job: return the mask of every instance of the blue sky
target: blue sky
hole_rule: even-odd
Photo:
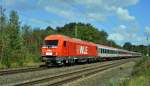
[[[49,25],[53,27],[54,28],[58,26],[62,26],[67,23],[72,22],[76,22],[91,23],[92,25],[100,30],[105,30],[108,34],[109,35],[108,39],[114,40],[117,44],[124,45],[122,44],[128,41],[132,43],[133,44],[146,44],[150,43],[150,40],[148,43],[146,40],[145,33],[146,33],[150,34],[150,19],[149,14],[150,16],[150,9],[149,11],[150,5],[150,0],[0,0],[0,5],[2,5],[5,9],[6,7],[6,12],[8,15],[11,10],[15,10],[18,12],[20,19],[22,25],[25,24],[31,25],[33,27],[37,27],[44,28],[48,26]]]

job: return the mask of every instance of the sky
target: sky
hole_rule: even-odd
[[[33,27],[36,27],[45,28],[48,26],[54,27],[55,29],[58,25],[59,27],[71,22],[78,22],[89,23],[100,30],[103,30],[107,32],[109,36],[108,35],[108,39],[114,40],[117,44],[122,45],[126,42],[130,42],[133,44],[140,45],[138,44],[143,44],[145,45],[150,44],[150,12],[149,7],[150,9],[150,0],[0,0],[0,5],[2,5],[6,10],[6,14],[9,15],[10,11],[13,10],[17,11],[22,25],[27,24]],[[146,37],[149,37],[149,41],[146,40]]]

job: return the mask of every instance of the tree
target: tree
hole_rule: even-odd
[[[106,45],[113,47],[120,48],[122,47],[118,45],[112,40],[108,40],[108,44]]]
[[[3,40],[4,42],[3,37],[4,27],[3,26],[5,23],[5,19],[4,8],[3,10],[2,6],[0,6],[0,35],[1,33],[0,38],[0,62],[2,62],[3,58],[3,49],[4,51],[3,44]]]
[[[7,64],[8,63],[8,59],[7,61],[8,57],[7,53],[9,53],[8,47],[10,47],[6,45],[10,42],[8,42],[9,40],[7,32],[8,32],[7,29],[7,22],[5,13],[5,9],[2,8],[2,6],[0,6],[0,35],[1,33],[0,38],[0,60],[1,64]]]
[[[132,44],[130,42],[126,42],[123,46],[124,49],[131,51],[134,50],[132,48]]]
[[[70,24],[66,24],[62,27],[56,27],[56,29],[57,33],[65,35],[72,37],[75,37],[75,27],[76,23],[68,23]]]
[[[12,52],[9,53],[10,57],[9,57],[12,62],[12,63],[16,63],[17,61],[17,65],[21,65],[19,66],[23,65],[23,60],[24,60],[22,56],[23,56],[22,49],[23,40],[22,40],[20,32],[20,27],[19,16],[18,16],[16,11],[11,11],[10,15],[9,16],[8,27],[9,33],[8,31],[9,37],[7,37],[11,40],[10,41],[8,45],[9,47],[10,45],[10,51]]]

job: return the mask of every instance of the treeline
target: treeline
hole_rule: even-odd
[[[150,56],[150,44],[149,46],[143,45],[134,45],[129,42],[126,42],[123,46],[124,49],[131,51],[142,53],[142,55],[146,56]]]
[[[108,40],[108,34],[104,31],[103,30],[101,31],[94,27],[90,24],[78,23],[70,23],[65,25],[61,27],[56,27],[55,29],[50,26],[49,26],[46,28],[32,28],[31,26],[27,25],[21,25],[21,23],[19,19],[19,17],[16,11],[11,11],[9,15],[10,16],[6,16],[5,10],[1,7],[0,8],[0,50],[0,68],[3,67],[7,68],[12,67],[24,66],[29,65],[33,63],[40,62],[40,47],[42,43],[45,36],[52,34],[61,34],[76,38],[78,38],[86,41],[90,41],[96,43],[114,47],[118,47],[121,48],[120,46],[116,44],[113,40]]]

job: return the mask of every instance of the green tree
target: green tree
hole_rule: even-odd
[[[2,6],[0,6],[0,35],[1,33],[0,38],[0,62],[2,62],[3,58],[4,53],[3,55],[4,51],[4,46],[3,48],[4,44],[3,36],[4,34],[3,35],[4,32],[4,26],[6,22],[6,17],[4,13],[4,8],[3,10]]]
[[[124,49],[131,51],[133,50],[132,44],[130,42],[126,42],[123,46]]]
[[[108,44],[106,45],[113,47],[120,48],[122,47],[118,45],[112,40],[108,40]]]
[[[22,56],[23,56],[22,48],[23,44],[22,46],[23,42],[21,41],[23,41],[21,37],[20,31],[20,27],[19,16],[18,16],[16,11],[11,11],[10,15],[9,16],[9,21],[8,22],[9,26],[8,24],[9,31],[8,35],[9,33],[10,44],[9,42],[10,50],[12,52],[9,53],[10,57],[10,61],[11,59],[12,63],[16,63],[16,65],[22,66],[23,64],[23,60],[24,60]]]
[[[10,53],[9,47],[11,46],[8,46],[9,42],[8,34],[9,30],[8,32],[7,22],[6,18],[7,20],[7,18],[5,14],[5,9],[2,8],[2,6],[0,6],[0,35],[1,33],[0,38],[0,63],[4,65],[8,65],[9,67],[10,63],[9,61],[9,57],[8,53]]]

